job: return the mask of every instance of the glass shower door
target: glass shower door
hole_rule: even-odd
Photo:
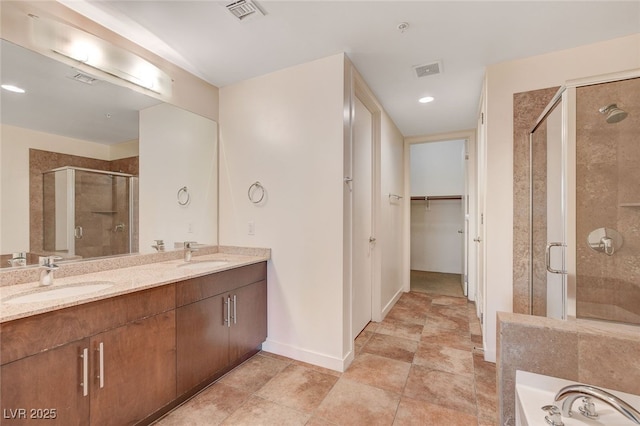
[[[531,174],[531,226],[530,233],[531,243],[530,312],[534,315],[556,318],[565,318],[566,271],[565,260],[566,234],[565,230],[566,212],[564,165],[562,104],[560,99],[549,111],[531,134],[530,142]]]
[[[75,170],[75,254],[87,258],[129,253],[130,249],[129,178],[119,175],[80,170]]]

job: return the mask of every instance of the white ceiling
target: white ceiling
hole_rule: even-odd
[[[611,39],[640,31],[640,1],[429,1],[257,1],[266,14],[239,21],[224,8],[225,1],[94,1],[58,0],[66,5],[184,68],[214,85],[221,87],[287,67],[345,51],[404,135],[424,135],[474,128],[484,70],[487,65]],[[443,74],[418,79],[414,74],[412,66],[442,60]],[[417,99],[427,94],[437,99],[429,104],[418,104]],[[403,33],[396,28],[403,21],[410,27]]]

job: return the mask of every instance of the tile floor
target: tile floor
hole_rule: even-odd
[[[403,295],[382,323],[370,323],[355,341],[356,358],[346,372],[340,373],[264,352],[256,355],[156,423],[157,426],[189,425],[310,425],[399,425],[494,426],[497,421],[496,377],[494,364],[485,362],[473,345],[481,346],[480,326],[475,316],[475,306],[463,298],[411,292]]]

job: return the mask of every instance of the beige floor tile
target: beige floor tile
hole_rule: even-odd
[[[289,363],[281,360],[270,357],[260,355],[256,355],[245,362],[221,378],[218,382],[233,387],[250,392],[255,392],[259,389],[278,373],[289,365]]]
[[[394,336],[385,335],[376,333],[371,338],[364,347],[363,352],[381,356],[410,363],[412,362],[416,351],[418,347],[418,342],[416,341]]]
[[[487,362],[473,347],[482,345],[481,331],[475,313],[475,305],[463,298],[415,292],[404,293],[385,320],[380,323],[370,322],[355,342],[356,358],[348,370],[342,373],[262,351],[157,423],[161,426],[194,425],[278,425],[336,426],[347,425],[446,425],[495,426],[497,418],[497,393],[495,364]]]
[[[474,372],[473,357],[469,350],[462,350],[436,344],[422,342],[419,347],[414,358],[414,365],[418,365],[430,369],[442,371],[454,374],[462,375],[473,376]]]
[[[290,365],[279,373],[257,392],[256,395],[276,403],[304,412],[310,412],[316,409],[337,381],[337,377],[325,374],[297,365]]]
[[[390,311],[387,315],[386,319],[395,319],[401,321],[408,322],[416,324],[423,325],[426,319],[427,311],[420,307],[416,307],[409,305],[396,305]]]
[[[402,397],[393,425],[396,426],[422,426],[429,425],[438,426],[442,425],[451,426],[475,426],[477,422],[476,416],[443,407],[407,397]]]
[[[446,296],[434,296],[432,300],[432,305],[453,305],[462,306],[466,307],[468,303],[467,299],[463,297],[456,297]]]
[[[446,307],[440,307],[438,308],[433,308],[431,312],[428,313],[425,323],[425,327],[435,327],[445,329],[454,330],[460,332],[469,333],[469,326],[468,321],[465,316],[462,316],[459,311]]]
[[[399,361],[384,357],[367,353],[363,353],[355,359],[343,375],[344,378],[373,386],[382,389],[397,393],[402,393],[408,376],[411,365],[410,363]]]
[[[376,332],[382,334],[394,336],[416,341],[420,341],[421,334],[423,329],[423,325],[415,324],[392,319],[385,318],[380,324]]]
[[[250,393],[219,383],[214,383],[193,398],[182,405],[179,409],[172,412],[165,417],[161,419],[155,424],[159,426],[183,426],[218,425],[241,405],[244,401],[250,397]]]
[[[309,369],[328,375],[330,375],[336,377],[341,377],[342,373],[338,371],[325,368],[315,365],[300,361],[294,360],[292,360],[291,364],[300,366]]]
[[[365,345],[374,334],[373,332],[368,331],[365,329],[357,336],[354,342],[354,346],[355,352],[356,355],[360,353]]]
[[[452,374],[413,365],[406,385],[404,395],[412,398],[421,400],[448,408],[453,410],[460,411],[476,416],[475,392],[473,377]]]
[[[465,332],[443,328],[430,324],[425,324],[421,338],[421,343],[429,343],[436,344],[462,350],[471,351],[473,346],[470,334]]]
[[[252,396],[237,410],[222,423],[222,425],[239,426],[271,426],[275,425],[282,426],[301,426],[306,424],[311,415],[266,400],[256,396]]]
[[[341,426],[336,423],[320,417],[314,416],[307,422],[305,426]]]
[[[427,312],[429,311],[432,301],[432,296],[425,293],[411,291],[411,292],[403,294],[393,307],[408,307]]]
[[[364,425],[368,426],[392,424],[400,399],[400,395],[371,386],[343,378],[339,380],[313,415],[341,425]]]

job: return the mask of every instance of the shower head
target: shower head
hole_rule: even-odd
[[[606,115],[606,119],[607,123],[611,124],[619,122],[623,120],[627,117],[628,113],[622,109],[618,108],[617,104],[613,103],[615,104],[610,104],[599,109],[599,112]]]

